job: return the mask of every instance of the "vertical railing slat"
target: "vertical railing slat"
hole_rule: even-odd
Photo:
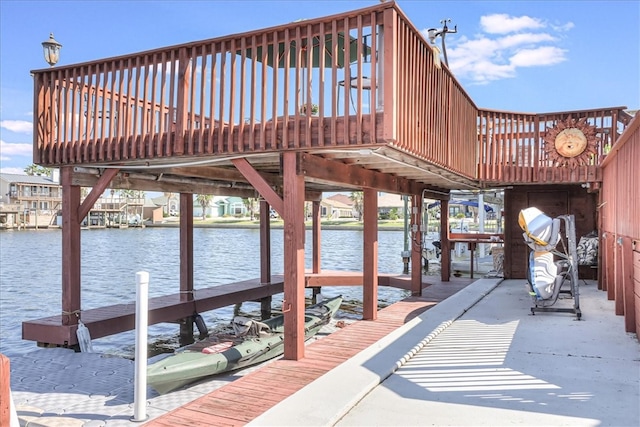
[[[142,102],[140,106],[141,124],[141,136],[139,139],[139,156],[142,158],[147,158],[152,155],[150,149],[152,142],[152,135],[150,131],[150,119],[149,115],[154,111],[155,107],[149,95],[150,68],[154,68],[151,55],[144,55],[142,68],[144,73],[142,80]]]
[[[370,53],[371,78],[370,95],[370,114],[369,121],[370,119],[371,138],[369,143],[374,143],[378,142],[377,139],[376,117],[377,111],[377,103],[378,101],[377,96],[378,90],[377,92],[378,85],[377,81],[378,54],[377,56],[378,47],[377,43],[378,36],[377,13],[372,11],[371,16],[371,34],[370,38],[371,42]]]
[[[199,99],[200,100],[199,111],[199,125],[197,134],[198,134],[197,140],[198,144],[194,151],[199,155],[206,154],[206,147],[204,139],[207,128],[207,120],[210,122],[208,126],[212,126],[211,113],[206,114],[205,108],[207,97],[207,85],[208,59],[207,46],[203,44],[201,47],[202,54],[201,55],[201,70],[200,75],[201,75]]]
[[[162,105],[158,105],[156,97],[157,96],[158,84],[157,78],[159,67],[163,64],[158,62],[158,54],[151,54],[151,63],[149,66],[150,70],[147,70],[147,74],[151,73],[151,81],[150,104],[145,115],[148,116],[148,128],[147,132],[148,136],[147,145],[149,158],[153,158],[158,156],[156,140],[157,136],[157,115],[162,113]]]
[[[237,133],[238,142],[238,146],[237,148],[239,152],[244,152],[245,117],[246,119],[245,110],[245,89],[247,80],[245,75],[246,59],[246,38],[242,38],[240,41],[240,76],[239,89],[240,95],[238,100],[239,104],[238,108],[239,112],[238,135]],[[236,54],[235,56],[232,50],[233,59],[235,60]],[[234,90],[231,96],[236,96]],[[235,77],[235,72],[233,74]]]
[[[262,55],[260,60],[262,73],[261,74],[261,79],[262,85],[260,95],[261,102],[260,109],[260,132],[259,151],[266,151],[266,142],[267,122],[266,124],[267,117],[266,113],[267,107],[267,56],[268,52],[267,45],[267,34],[266,32],[262,34],[261,45],[262,49],[261,51]],[[253,60],[257,62],[258,60],[258,52],[256,46],[256,51],[253,56]],[[274,73],[274,75],[278,73]]]
[[[188,96],[190,83],[190,70],[191,66],[190,59],[187,54],[187,48],[181,48],[179,51],[178,68],[178,73],[176,117],[176,132],[173,152],[178,155],[184,154],[185,135],[188,117]]]
[[[133,70],[135,75],[133,93],[130,104],[132,111],[132,121],[131,136],[129,144],[130,148],[130,159],[136,159],[140,158],[140,150],[139,148],[141,133],[140,127],[141,123],[141,110],[142,106],[140,105],[141,91],[141,63],[140,56],[136,56],[135,61],[135,69]]]
[[[190,155],[194,155],[194,140],[196,125],[196,113],[195,109],[196,101],[196,92],[198,81],[198,64],[197,60],[196,49],[193,47],[188,50],[190,78],[189,76],[189,91],[184,93],[188,93],[187,100],[184,105],[186,109],[185,115],[189,115],[185,123],[186,152]]]
[[[171,50],[169,61],[170,63],[169,86],[169,107],[167,121],[167,128],[168,136],[164,148],[166,156],[172,156],[177,142],[177,126],[176,122],[177,116],[177,112],[176,105],[178,101],[176,93],[179,82],[179,64],[176,63],[180,59],[176,57],[176,49]]]
[[[253,152],[256,150],[255,135],[257,91],[257,62],[255,59],[257,52],[257,39],[254,34],[251,38],[251,53],[250,62],[251,66],[250,70],[251,74],[250,82],[249,109],[249,151]],[[241,97],[244,98],[244,91]],[[243,56],[245,52],[243,48]],[[243,63],[243,71],[245,67]]]
[[[334,84],[332,88],[331,105],[331,115],[330,142],[331,146],[337,146],[337,120],[339,108],[338,101],[338,91],[340,90],[337,83],[337,62],[338,48],[336,40],[338,40],[337,22],[334,19],[331,24],[331,35],[332,39],[331,54],[332,62],[331,71],[332,81]],[[346,86],[344,92],[346,98]]]
[[[218,123],[216,127],[216,98],[217,94],[216,87],[217,87],[216,82],[217,75],[216,71],[217,67],[217,52],[215,43],[211,43],[209,47],[211,56],[211,69],[210,73],[211,91],[209,95],[210,99],[210,104],[209,108],[210,112],[210,126],[208,135],[209,135],[207,142],[207,153],[212,154],[215,152],[214,139],[214,135],[219,131],[215,128],[221,128],[222,123]]]
[[[227,152],[232,153],[236,152],[234,141],[236,137],[234,129],[235,128],[236,82],[236,76],[237,68],[235,51],[236,53],[236,40],[235,38],[230,41],[231,62],[230,64],[229,101],[228,103],[229,107],[228,113],[229,117],[229,124],[227,136]],[[226,52],[222,52],[226,57]]]
[[[278,150],[278,129],[279,125],[278,116],[278,99],[280,98],[278,90],[279,90],[279,80],[278,76],[279,58],[277,58],[276,53],[280,50],[278,49],[280,41],[278,32],[277,31],[272,34],[272,50],[273,52],[272,57],[273,65],[272,63],[273,71],[272,84],[273,88],[272,97],[272,104],[271,121],[272,125],[271,130],[271,135],[269,148],[273,150]],[[263,63],[266,63],[267,53],[267,49],[263,49],[266,51],[263,54],[265,59]]]
[[[63,118],[61,114],[63,110],[63,105],[64,89],[63,87],[64,81],[62,77],[62,72],[58,69],[55,73],[55,93],[56,105],[53,117],[55,117],[55,134],[50,146],[48,158],[50,163],[60,163],[61,148],[63,144],[62,140]]]
[[[225,103],[226,71],[226,42],[222,40],[219,51],[221,56],[220,67],[219,101],[219,120],[218,127],[219,125],[218,140],[218,153],[225,153],[224,134],[224,128],[231,127],[231,123],[225,123],[225,115],[224,117]]]

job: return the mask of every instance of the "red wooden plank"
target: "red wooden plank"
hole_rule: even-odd
[[[194,426],[206,421],[211,425],[223,425],[233,419],[238,421],[238,425],[243,424],[258,416],[280,399],[283,400],[326,372],[369,346],[368,340],[354,341],[354,337],[372,336],[376,340],[383,337],[400,325],[419,307],[434,304],[428,299],[443,299],[456,292],[460,287],[446,285],[429,288],[423,293],[428,296],[394,304],[382,310],[392,321],[395,315],[395,327],[391,327],[380,320],[355,322],[328,336],[306,345],[305,358],[299,361],[285,360],[276,360],[251,373],[226,385],[193,403],[177,409],[170,413],[146,424],[150,426],[169,426],[171,422],[179,423],[186,419],[192,420]],[[247,407],[246,400],[247,395],[252,396],[269,395],[269,399],[259,406]],[[378,326],[383,323],[383,327]]]

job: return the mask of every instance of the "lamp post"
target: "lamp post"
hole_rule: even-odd
[[[50,38],[46,41],[42,42],[44,53],[45,60],[52,68],[58,61],[60,52],[62,45],[54,39],[53,33],[50,33]]]
[[[445,41],[445,37],[447,33],[457,33],[457,24],[452,31],[447,26],[448,21],[450,23],[452,19],[444,19],[439,22],[443,24],[443,28],[439,30],[434,28],[428,29],[428,36],[431,43],[435,45],[435,39],[439,36],[441,36],[442,42],[442,47],[446,66],[449,67],[447,56]]]

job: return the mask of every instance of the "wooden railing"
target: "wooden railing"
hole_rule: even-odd
[[[391,144],[403,151],[471,177],[476,175],[475,121],[477,110],[447,69],[435,67],[432,48],[395,4],[387,3],[345,14],[294,23],[279,27],[70,66],[34,71],[36,117],[35,162],[47,165],[84,164],[119,161],[160,160],[167,157],[217,155],[314,148]],[[468,150],[472,155],[455,155]]]
[[[35,89],[34,163],[50,166],[85,164],[143,162],[165,162],[171,158],[196,158],[293,150],[373,147],[387,145],[409,155],[488,186],[525,183],[592,182],[600,180],[597,166],[607,147],[613,144],[626,125],[622,108],[543,114],[533,114],[479,110],[429,44],[393,1],[352,12],[114,58],[33,72]],[[567,116],[586,119],[597,131],[597,146],[592,158],[576,167],[559,167],[545,154],[544,135]]]
[[[36,118],[35,161],[42,164],[55,165],[144,159],[151,160],[177,156],[211,155],[356,144],[377,144],[382,127],[375,128],[382,116],[370,108],[365,112],[364,91],[375,103],[376,91],[368,90],[370,81],[376,87],[377,55],[372,54],[380,40],[377,30],[383,22],[383,6],[362,10],[357,16],[343,15],[295,23],[265,30],[187,44],[115,58],[53,69],[34,71]],[[370,70],[370,79],[361,77]]]
[[[433,58],[439,58],[439,52],[431,48],[424,36],[401,13],[393,27],[397,40],[397,96],[392,113],[396,115],[397,130],[396,145],[406,151],[439,166],[459,173],[471,179],[476,179],[478,159],[476,118],[477,108],[443,62],[437,66]]]
[[[559,113],[537,114],[516,113],[487,110],[480,110],[478,116],[478,130],[480,151],[479,172],[479,180],[489,186],[495,184],[550,183],[585,183],[601,181],[600,171],[598,166],[624,130],[630,119],[629,115],[623,111],[625,107],[612,108],[563,112]],[[578,120],[583,119],[595,134],[595,146],[588,157],[574,165],[560,165],[548,152],[544,138],[547,133],[567,118]]]

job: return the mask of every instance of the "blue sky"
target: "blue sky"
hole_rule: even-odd
[[[623,106],[633,110],[640,108],[640,1],[541,1],[437,1],[399,0],[398,4],[414,25],[425,33],[428,28],[441,28],[443,18],[451,19],[450,27],[457,26],[457,33],[445,37],[449,67],[475,103],[481,108],[536,113]],[[152,1],[58,1],[0,0],[0,172],[19,173],[32,162],[32,124],[33,84],[29,71],[49,67],[44,61],[41,44],[53,31],[55,39],[63,45],[59,64],[64,65],[114,56],[284,24],[298,19],[318,17],[374,5],[378,1],[251,1],[247,0],[225,1]]]

